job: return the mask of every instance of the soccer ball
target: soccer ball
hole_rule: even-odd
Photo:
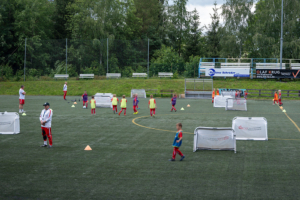
[[[86,109],[86,106],[83,106],[84,109]]]

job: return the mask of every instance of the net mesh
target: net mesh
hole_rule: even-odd
[[[235,97],[235,91],[223,91],[221,92],[222,96],[228,96]]]
[[[146,94],[145,89],[132,89],[131,92],[131,99],[135,93],[136,94],[137,94],[139,98],[146,98]]]
[[[96,107],[101,107],[112,108],[112,105],[111,100],[113,97],[114,96],[110,93],[98,93],[95,95]]]
[[[230,98],[226,100],[226,110],[234,110],[243,111],[247,111],[247,100],[245,99],[236,99]]]
[[[213,85],[213,80],[211,79],[186,79],[185,81],[186,87],[186,91],[212,91]]]

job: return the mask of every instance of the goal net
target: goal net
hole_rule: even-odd
[[[228,110],[246,111],[247,111],[247,101],[246,99],[242,99],[228,98],[226,101],[226,105],[225,109]]]
[[[19,114],[15,112],[1,112],[0,115],[0,134],[16,134],[20,133],[20,125]]]
[[[222,96],[228,96],[235,97],[235,91],[223,91],[221,92]]]
[[[145,89],[132,89],[131,92],[131,99],[135,93],[136,94],[138,95],[138,98],[146,98],[146,94]]]
[[[93,96],[95,96],[96,106],[97,107],[101,107],[112,108],[112,104],[111,99],[113,98],[113,94],[109,93],[97,93]]]
[[[199,127],[195,129],[194,134],[194,143],[193,150],[194,152],[198,150],[232,150],[236,153],[236,139],[234,134],[234,130],[231,128],[223,128],[203,127]]]
[[[214,107],[226,107],[226,100],[233,97],[229,96],[224,96],[218,95],[220,96],[215,96],[214,99]]]
[[[192,98],[207,99],[211,99],[211,97],[213,89],[213,79],[185,79],[185,98]]]
[[[232,122],[232,128],[235,132],[237,141],[238,140],[268,140],[267,121],[265,118],[261,117],[235,117]]]

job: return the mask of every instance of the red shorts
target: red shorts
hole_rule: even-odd
[[[88,103],[88,101],[83,101],[83,105],[84,104]]]
[[[25,99],[19,99],[19,104],[24,105],[25,103]]]

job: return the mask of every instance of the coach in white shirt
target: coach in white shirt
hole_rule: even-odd
[[[42,105],[46,108],[44,109],[43,109],[40,115],[39,119],[41,123],[42,135],[43,135],[44,143],[41,147],[47,147],[47,138],[48,136],[49,144],[48,148],[52,148],[52,136],[51,125],[53,112],[52,109],[49,109],[50,105],[48,102],[47,102]]]
[[[21,113],[26,112],[23,110],[23,106],[25,103],[25,96],[26,92],[24,91],[24,87],[22,84],[21,87],[19,90],[19,113]]]
[[[64,96],[64,100],[66,100],[67,88],[67,83],[66,81],[63,87]]]

